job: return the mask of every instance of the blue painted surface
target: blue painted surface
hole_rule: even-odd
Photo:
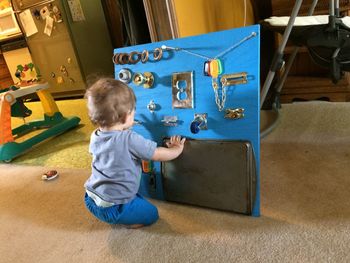
[[[204,76],[203,71],[204,58],[191,55],[181,51],[165,51],[162,60],[155,62],[150,53],[150,60],[146,63],[139,62],[135,64],[115,65],[115,73],[116,79],[121,68],[127,68],[134,73],[153,72],[155,79],[155,85],[150,89],[146,89],[141,86],[137,86],[131,82],[129,86],[133,88],[137,98],[137,107],[135,119],[142,121],[142,125],[135,125],[134,130],[147,138],[157,141],[160,146],[162,138],[174,135],[180,135],[195,139],[249,140],[252,144],[256,160],[257,178],[256,196],[252,216],[260,216],[260,180],[259,176],[260,152],[260,95],[259,72],[260,62],[259,58],[260,48],[260,29],[258,25],[211,33],[202,35],[115,49],[114,53],[129,53],[133,51],[141,52],[145,49],[150,51],[163,45],[178,47],[210,57],[214,57],[220,53],[235,45],[253,32],[257,33],[256,37],[251,38],[224,55],[221,59],[223,66],[223,74],[228,74],[242,72],[248,72],[248,84],[227,87],[227,96],[225,108],[245,108],[244,118],[237,120],[224,119],[224,111],[219,112],[214,97],[211,77]],[[194,109],[172,109],[172,73],[185,71],[193,71],[194,89]],[[154,162],[156,174],[156,188],[150,187],[148,175],[144,174],[141,184],[141,193],[149,197],[163,200],[164,196],[162,186],[159,162]],[[196,134],[191,133],[190,125],[194,118],[194,113],[208,113],[208,130],[202,130]],[[178,116],[179,123],[177,127],[166,127],[161,121],[164,116]],[[157,112],[151,113],[147,108],[147,104],[153,99],[158,106]]]

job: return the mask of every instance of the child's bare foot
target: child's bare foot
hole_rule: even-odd
[[[144,226],[143,224],[135,224],[131,225],[128,225],[127,228],[130,229],[136,229],[140,228]]]

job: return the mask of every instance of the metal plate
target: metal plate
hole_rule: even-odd
[[[172,107],[175,108],[193,108],[193,71],[190,71],[186,72],[177,72],[173,73],[172,78]]]
[[[187,140],[182,154],[175,160],[166,162],[162,162],[162,179],[164,190],[165,199],[171,201],[236,212],[251,215],[255,198],[256,176],[256,171],[252,147],[250,143],[246,141],[195,140]]]

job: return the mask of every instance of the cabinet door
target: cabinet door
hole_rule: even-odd
[[[157,41],[173,39],[179,37],[177,28],[177,24],[173,2],[172,0],[162,1],[164,0],[144,0],[144,6],[146,14],[150,35],[152,42],[157,42]]]
[[[43,78],[49,82],[50,86],[50,93],[57,94],[67,92],[85,90],[85,86],[70,38],[68,33],[62,24],[62,27],[57,27],[52,37],[36,37],[35,35],[28,40],[28,44],[32,57],[33,61],[39,68]]]

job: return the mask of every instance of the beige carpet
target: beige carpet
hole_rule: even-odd
[[[60,176],[54,181],[46,182],[40,181],[41,173],[49,168],[13,164],[0,164],[0,262],[118,262],[122,263],[133,262],[278,262],[350,262],[350,129],[350,103],[313,102],[283,105],[280,123],[274,131],[262,140],[261,155],[261,190],[262,216],[257,218],[153,200],[160,212],[160,220],[153,226],[136,230],[132,230],[121,227],[112,227],[95,220],[86,210],[83,203],[83,183],[89,175],[88,169],[73,169],[59,168]]]

